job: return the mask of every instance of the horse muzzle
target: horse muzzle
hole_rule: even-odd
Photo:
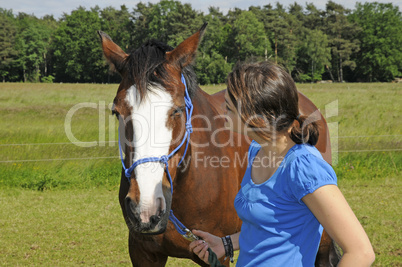
[[[130,231],[132,231],[143,234],[158,234],[163,233],[166,229],[167,224],[169,215],[166,211],[166,205],[164,205],[164,199],[158,198],[156,202],[156,206],[151,208],[141,208],[141,206],[137,204],[128,196],[125,199],[125,205],[127,217],[126,218],[126,223]]]

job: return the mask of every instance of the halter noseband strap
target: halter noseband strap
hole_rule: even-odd
[[[187,151],[190,139],[190,135],[193,131],[191,120],[192,115],[193,111],[193,105],[190,97],[188,91],[186,81],[182,73],[181,76],[181,80],[185,87],[185,98],[184,96],[186,111],[186,131],[182,141],[179,146],[172,151],[169,155],[165,155],[158,157],[151,157],[140,159],[136,161],[128,168],[125,167],[120,140],[120,133],[119,136],[119,148],[120,156],[125,175],[129,183],[133,171],[138,165],[149,162],[160,162],[165,164],[165,170],[167,174],[170,183],[171,189],[171,194],[173,194],[173,184],[171,176],[168,167],[169,167],[168,162],[171,157],[181,148],[186,140],[187,141],[184,153],[178,165],[179,166],[183,161]],[[191,233],[174,215],[172,210],[170,210],[169,219],[174,225],[177,231],[185,238],[190,240],[199,239]]]

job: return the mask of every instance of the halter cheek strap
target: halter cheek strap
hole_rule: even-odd
[[[138,165],[149,162],[160,162],[165,164],[165,170],[170,183],[171,189],[171,194],[173,194],[173,184],[169,169],[168,161],[184,144],[186,141],[186,145],[184,153],[178,165],[179,166],[183,161],[187,151],[190,139],[190,135],[193,131],[191,121],[193,110],[193,105],[190,97],[188,91],[185,79],[182,73],[181,80],[185,87],[185,98],[184,96],[186,111],[186,131],[182,141],[177,148],[174,149],[169,155],[165,155],[158,157],[153,157],[143,158],[136,161],[128,168],[126,168],[123,157],[121,144],[120,141],[120,132],[119,135],[119,148],[120,156],[125,175],[129,183],[133,171]],[[169,218],[172,222],[177,230],[181,235],[187,239],[197,239],[197,237],[192,234],[174,215],[172,210],[170,210]]]

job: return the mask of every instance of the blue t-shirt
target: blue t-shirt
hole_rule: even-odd
[[[253,141],[248,151],[248,166],[234,203],[238,215],[243,222],[239,239],[240,252],[236,266],[314,266],[316,256],[322,232],[322,226],[301,199],[306,195],[313,192],[321,186],[332,184],[337,185],[336,174],[330,165],[324,161],[320,153],[315,147],[305,144],[295,145],[289,150],[276,171],[268,180],[260,184],[255,184],[251,178],[251,167],[257,152],[262,148],[257,142]]]

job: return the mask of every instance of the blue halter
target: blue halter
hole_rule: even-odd
[[[193,105],[190,97],[188,93],[186,82],[184,77],[182,73],[181,80],[185,87],[185,98],[184,96],[186,111],[186,131],[182,141],[179,146],[175,149],[168,155],[164,155],[160,157],[151,157],[140,159],[136,161],[128,168],[126,168],[123,158],[121,145],[120,140],[120,133],[119,136],[119,148],[122,165],[126,177],[130,184],[130,178],[133,171],[138,165],[149,162],[160,162],[165,164],[165,170],[170,183],[171,189],[171,194],[173,194],[173,184],[171,176],[168,167],[168,161],[183,145],[187,139],[185,150],[183,156],[177,166],[181,164],[185,157],[190,139],[190,135],[193,131],[192,127],[191,120],[193,109]],[[185,227],[174,215],[172,210],[170,210],[169,219],[174,225],[177,231],[185,238],[191,241],[198,238],[192,234],[190,230]]]

